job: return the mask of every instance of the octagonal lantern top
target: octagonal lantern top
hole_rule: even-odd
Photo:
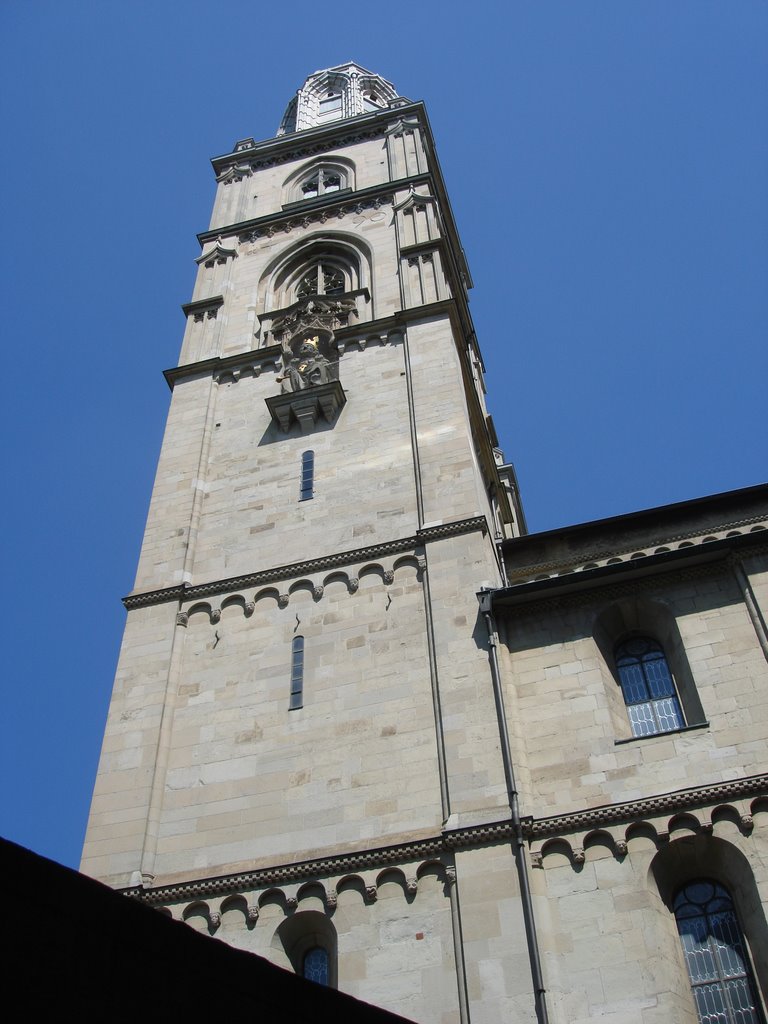
[[[316,127],[332,122],[387,108],[399,99],[396,89],[391,83],[352,61],[338,66],[316,72],[308,77],[288,106],[277,134],[281,135]]]

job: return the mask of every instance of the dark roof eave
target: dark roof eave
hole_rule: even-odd
[[[619,578],[625,581],[671,571],[684,563],[689,567],[719,562],[727,558],[732,550],[747,547],[756,543],[765,543],[768,536],[768,531],[762,531],[706,542],[693,546],[645,556],[591,569],[581,569],[540,580],[534,580],[497,589],[491,592],[491,601],[494,606],[516,605],[553,596],[559,597],[604,586]]]
[[[747,487],[653,507],[619,515],[555,528],[545,531],[529,533],[523,537],[510,538],[502,542],[502,549],[512,554],[515,547],[530,541],[538,541],[576,532],[587,532],[594,529],[639,522],[646,518],[650,519],[665,513],[680,512],[689,508],[693,510],[707,504],[714,505],[727,499],[740,499],[759,496],[762,492],[768,503],[768,482]]]

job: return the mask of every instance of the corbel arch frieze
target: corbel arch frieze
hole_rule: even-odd
[[[617,861],[622,861],[629,855],[648,849],[659,850],[671,841],[688,836],[717,834],[726,837],[738,834],[745,838],[751,836],[755,827],[755,805],[768,814],[768,798],[759,798],[754,801],[738,800],[709,807],[689,809],[670,815],[663,815],[571,833],[555,835],[531,842],[529,854],[533,866],[542,868],[568,861],[575,870],[587,862],[605,857],[607,850]]]
[[[394,583],[399,575],[408,578],[420,578],[420,563],[415,555],[406,555],[399,558],[366,563],[359,567],[302,577],[278,586],[269,585],[254,591],[237,591],[222,597],[220,603],[197,601],[188,608],[182,608],[177,615],[177,622],[181,625],[196,625],[207,619],[210,625],[218,623],[224,611],[229,611],[232,615],[237,609],[246,619],[257,615],[261,608],[273,608],[286,609],[307,597],[316,603],[325,599],[327,589],[334,598],[356,595],[363,581],[364,588],[370,590],[377,580],[386,590]]]
[[[214,934],[222,925],[231,929],[242,928],[250,930],[256,927],[274,928],[275,916],[285,919],[311,908],[332,917],[342,902],[353,894],[363,906],[370,907],[377,903],[383,886],[396,883],[386,891],[389,900],[397,893],[405,904],[417,899],[426,879],[433,876],[442,884],[445,896],[452,879],[452,865],[431,857],[423,861],[367,868],[363,870],[292,881],[285,884],[265,883],[261,888],[247,882],[239,887],[234,879],[231,890],[203,899],[196,897],[165,902],[151,901],[157,909],[176,920],[183,921],[200,930]],[[216,879],[216,887],[227,886],[226,879]]]

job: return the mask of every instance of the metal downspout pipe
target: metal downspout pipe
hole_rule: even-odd
[[[496,628],[492,612],[492,589],[483,589],[477,594],[481,612],[486,624],[488,636],[490,666],[504,770],[508,794],[516,862],[522,899],[523,915],[535,997],[535,1005],[538,1024],[549,1024],[548,1014],[540,953],[536,930],[526,849],[522,829],[515,776],[505,712],[498,657]]]

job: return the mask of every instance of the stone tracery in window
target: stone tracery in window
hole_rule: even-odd
[[[330,262],[320,260],[301,276],[296,286],[296,299],[304,298],[310,295],[324,295],[328,296],[342,294],[348,290],[344,272],[340,267]]]
[[[333,157],[316,160],[297,169],[286,178],[283,185],[283,203],[288,204],[329,196],[355,188],[355,168],[353,162],[347,158],[333,155]]]
[[[337,170],[330,168],[320,167],[309,177],[302,182],[300,188],[303,198],[311,198],[339,191],[345,184],[342,174]]]

